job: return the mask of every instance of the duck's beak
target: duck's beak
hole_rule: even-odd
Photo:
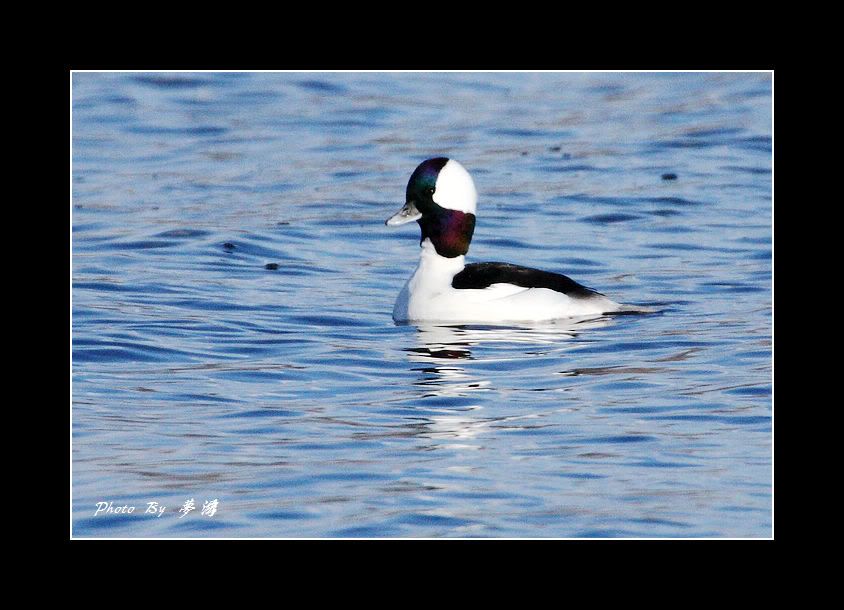
[[[423,216],[417,209],[413,201],[408,201],[398,212],[385,221],[386,226],[397,226],[417,220]]]

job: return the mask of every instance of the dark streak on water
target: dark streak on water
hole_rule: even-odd
[[[73,524],[75,536],[184,537],[766,537],[771,535],[771,82],[768,74],[146,74],[78,73],[73,75]],[[416,226],[388,230],[382,221],[402,204],[407,176],[422,158],[450,154],[475,173],[481,203],[470,260],[504,260],[560,271],[621,301],[655,306],[659,315],[615,317],[573,324],[417,326],[392,324],[391,307],[417,256]],[[135,514],[93,517],[96,501],[137,505]],[[217,498],[220,510],[212,517],[199,515],[202,502]],[[152,500],[168,507],[160,519],[142,514]],[[176,510],[191,498],[198,509],[180,519]]]

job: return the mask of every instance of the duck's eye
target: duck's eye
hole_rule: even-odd
[[[430,186],[427,190],[427,192],[429,195],[433,195],[435,191],[435,188],[431,187]]]

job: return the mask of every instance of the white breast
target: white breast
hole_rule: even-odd
[[[453,277],[464,268],[464,257],[447,258],[439,255],[428,239],[424,241],[418,267],[401,292],[394,307],[393,318],[398,321],[491,322],[552,320],[565,317],[598,315],[617,310],[619,305],[600,295],[583,298],[573,298],[563,293],[544,288],[526,288],[508,284],[495,284],[483,289],[454,289],[451,284]]]

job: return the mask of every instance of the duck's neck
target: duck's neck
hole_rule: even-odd
[[[475,225],[475,217],[473,213],[468,213],[442,208],[432,213],[427,213],[417,221],[421,229],[420,245],[424,243],[427,238],[440,256],[447,258],[463,257],[468,251]]]
[[[419,270],[426,274],[430,274],[448,276],[449,283],[452,277],[463,269],[465,265],[465,259],[464,255],[459,255],[451,257],[445,257],[439,254],[431,240],[427,238],[421,242],[421,249],[419,265]]]

